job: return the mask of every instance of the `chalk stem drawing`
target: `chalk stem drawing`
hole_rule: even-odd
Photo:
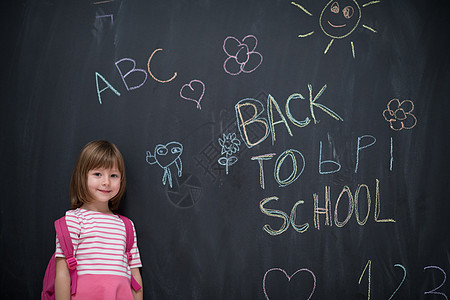
[[[170,142],[164,145],[158,144],[155,148],[153,155],[150,151],[146,151],[146,161],[151,165],[158,164],[164,171],[162,181],[164,186],[167,182],[172,189],[172,176],[170,168],[171,165],[175,165],[177,169],[177,173],[178,177],[182,177],[182,166],[181,155],[183,151],[183,145],[178,142]]]
[[[180,90],[180,97],[186,100],[191,101],[197,103],[197,109],[201,110],[201,106],[200,103],[204,95],[205,91],[205,85],[202,81],[194,79],[195,80],[191,80],[189,84],[184,84]],[[195,95],[191,95],[190,96],[191,92],[198,93],[199,89],[201,91],[199,96],[195,97]]]
[[[255,51],[257,46],[258,42],[256,37],[252,35],[247,35],[240,41],[236,38],[232,36],[228,36],[224,41],[223,46],[223,50],[228,56],[223,65],[225,72],[231,75],[238,75],[242,73],[250,73],[256,70],[261,64],[263,60],[263,56],[259,52]]]
[[[228,176],[229,167],[236,163],[238,160],[238,158],[232,155],[240,150],[241,141],[237,138],[235,133],[230,133],[226,134],[224,133],[221,138],[217,139],[219,143],[222,148],[221,153],[221,155],[225,154],[225,156],[221,157],[218,159],[218,163],[226,167],[226,173]]]

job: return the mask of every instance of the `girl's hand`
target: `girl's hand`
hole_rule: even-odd
[[[71,296],[71,280],[69,270],[67,264],[66,259],[62,257],[56,257],[56,265],[55,288],[55,300],[70,300]]]
[[[134,300],[142,300],[143,298],[143,288],[142,279],[139,268],[131,268],[131,273],[132,275],[141,287],[142,288],[137,291],[136,292],[133,288],[132,291]]]

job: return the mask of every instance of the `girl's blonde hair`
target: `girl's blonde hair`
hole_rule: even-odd
[[[111,199],[108,204],[111,211],[117,211],[121,199],[125,191],[126,185],[125,167],[123,158],[117,147],[112,143],[102,140],[93,141],[84,146],[80,153],[71,177],[70,186],[70,197],[73,210],[80,207],[85,203],[88,203],[91,198],[88,188],[87,179],[88,172],[93,169],[100,168],[117,168],[121,175],[121,182],[119,191],[116,196]]]

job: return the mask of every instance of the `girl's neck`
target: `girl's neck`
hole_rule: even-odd
[[[87,210],[98,212],[106,214],[112,214],[114,213],[110,210],[108,205],[104,206],[95,205],[94,203],[85,203],[79,208]]]

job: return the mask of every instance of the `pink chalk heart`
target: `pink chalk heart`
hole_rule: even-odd
[[[180,97],[186,100],[192,101],[197,103],[197,108],[201,110],[201,106],[200,103],[203,97],[205,90],[205,85],[202,81],[198,80],[191,80],[189,84],[184,84],[181,89],[180,92]]]
[[[300,272],[306,271],[306,272],[310,273],[313,279],[313,286],[310,294],[308,298],[308,300],[312,297],[315,291],[316,287],[316,278],[314,274],[310,269],[304,268],[296,270],[293,274],[289,276],[286,271],[280,268],[272,268],[267,271],[264,276],[263,281],[263,289],[265,296],[266,299],[269,300],[269,297],[266,290],[266,278],[268,274],[269,273],[274,271],[277,272],[282,272],[289,282],[290,282],[293,277]]]

